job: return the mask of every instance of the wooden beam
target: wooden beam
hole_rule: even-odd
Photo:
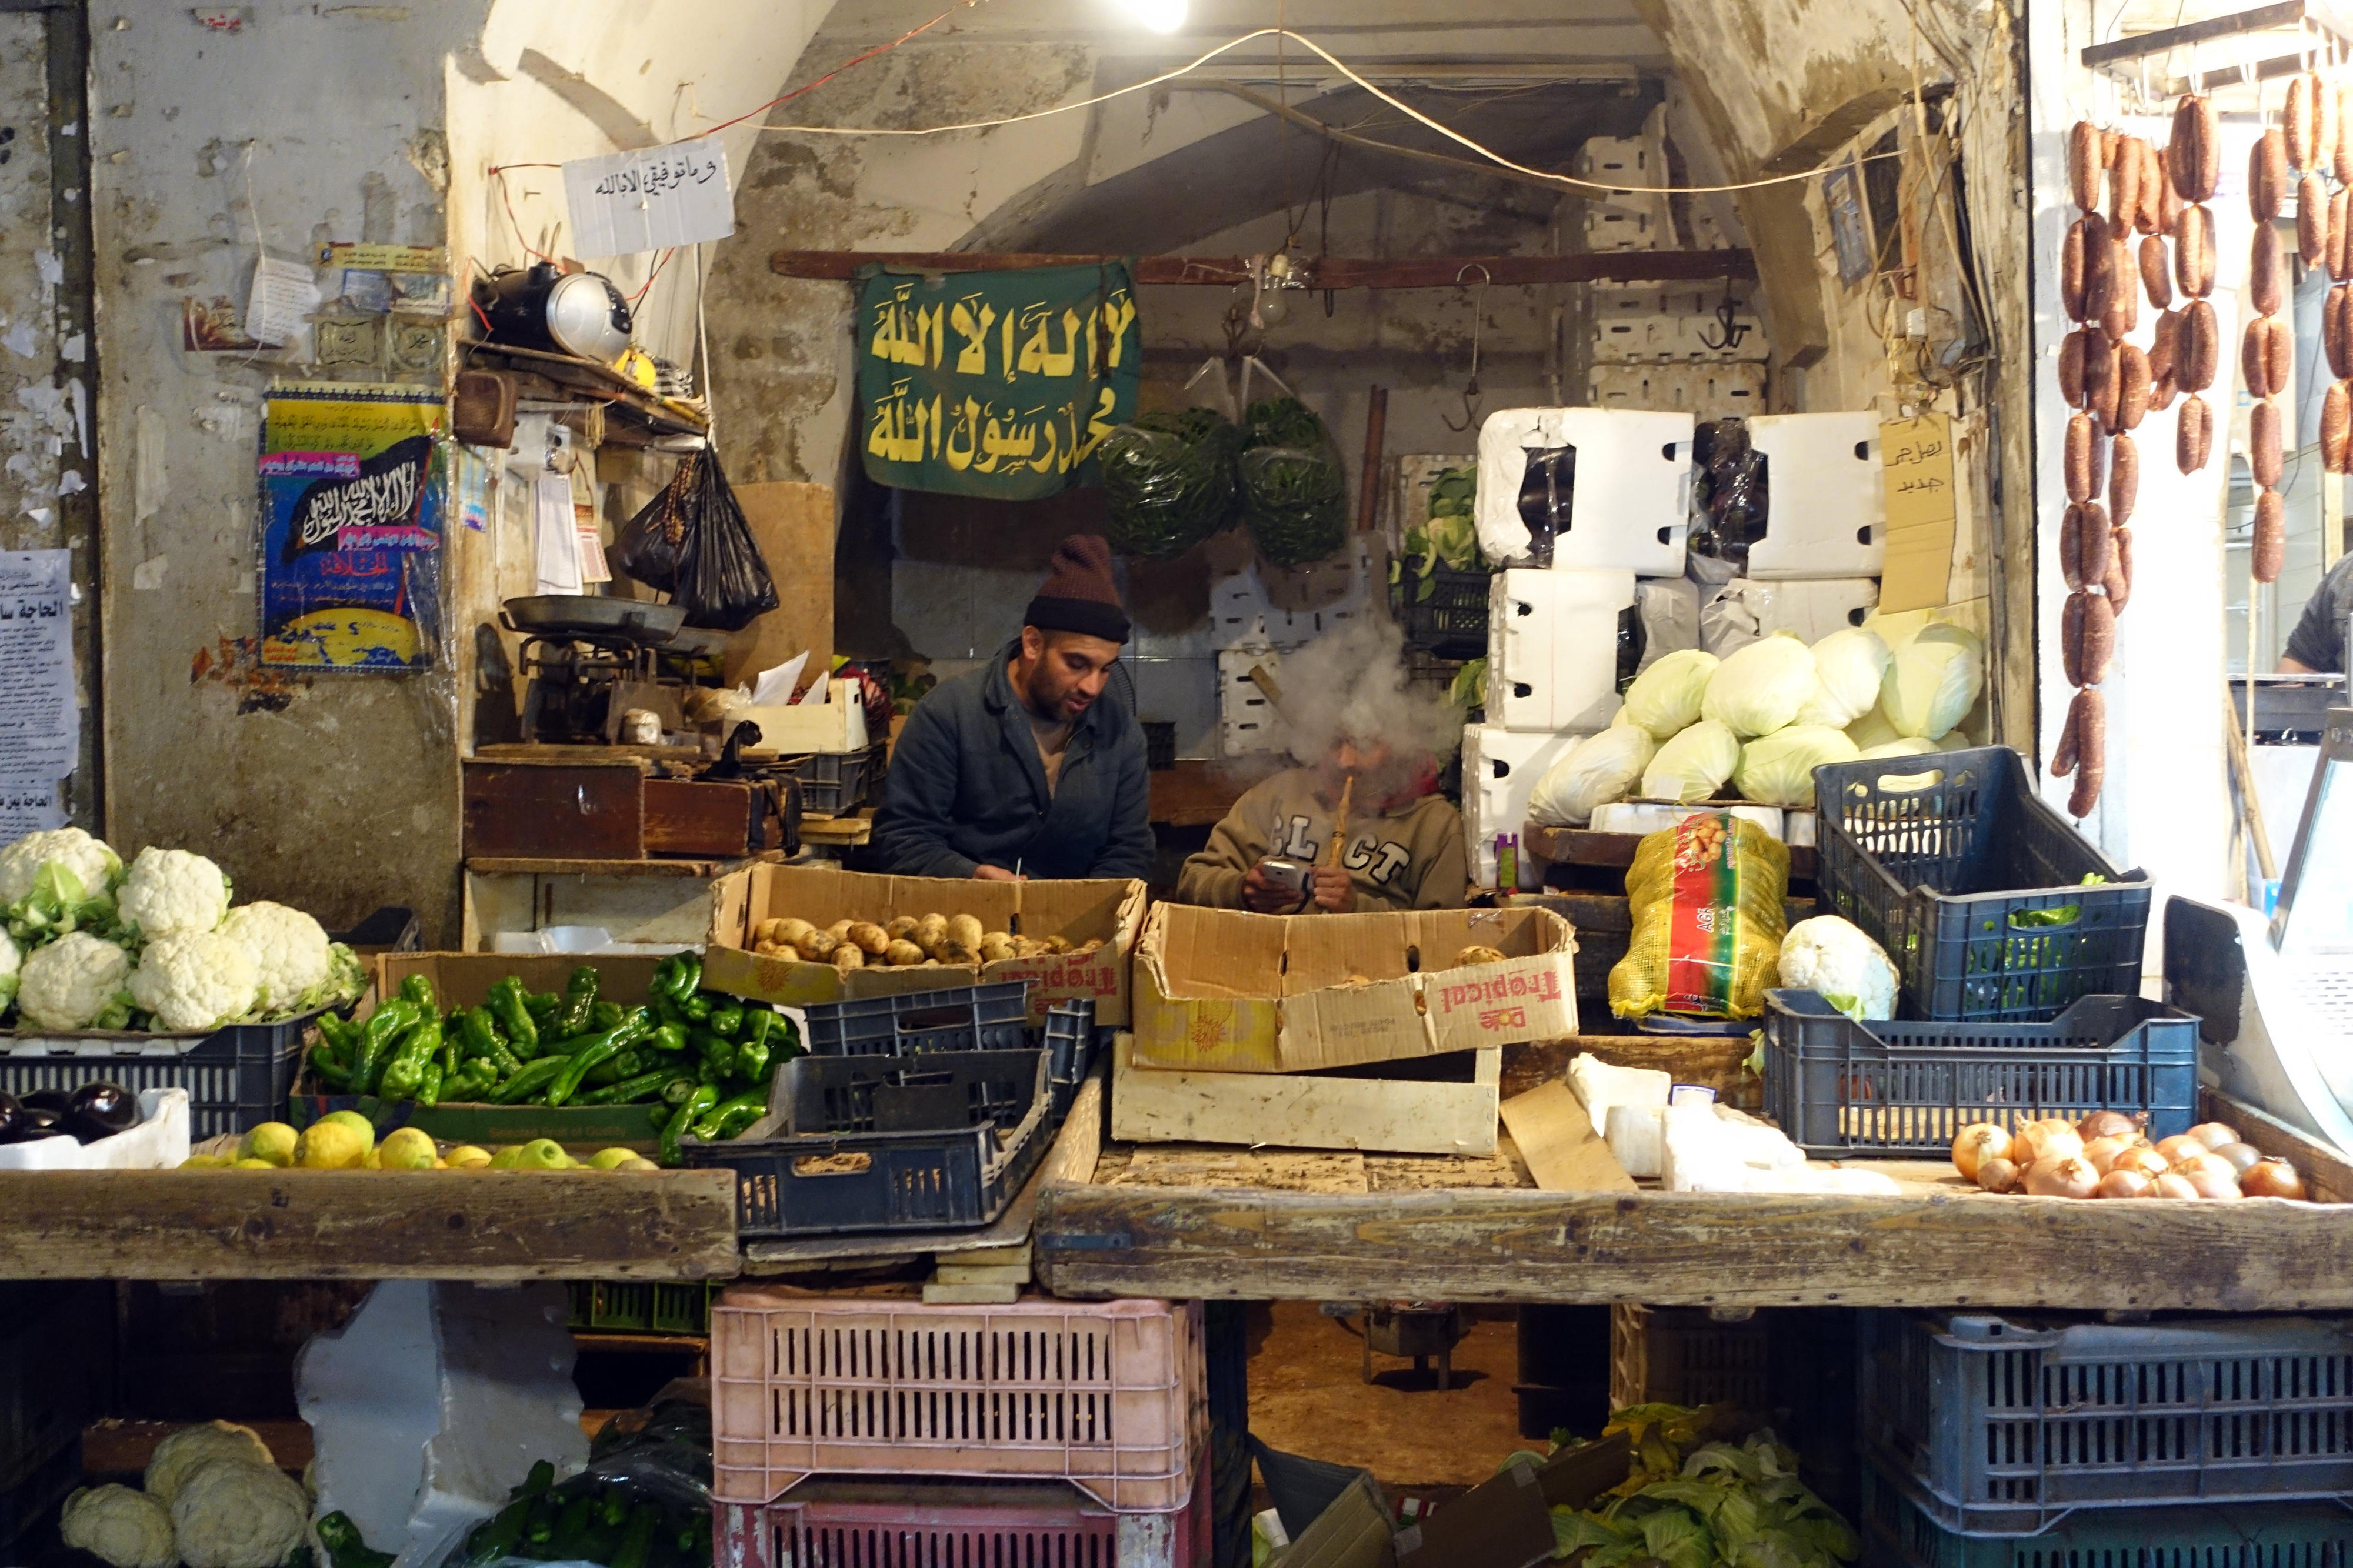
[[[2353,1209],[2280,1201],[2107,1203],[1978,1195],[1955,1181],[1952,1195],[1845,1196],[1461,1191],[1345,1194],[1064,1185],[1046,1191],[1038,1220],[1041,1275],[1058,1296],[1336,1300],[1426,1299],[1453,1301],[1639,1301],[1664,1305],[1960,1306],[2135,1310],[2345,1310],[2353,1308]]]
[[[1746,248],[1625,251],[1560,256],[1500,256],[1395,258],[1310,258],[1302,262],[1307,287],[1314,289],[1453,288],[1483,281],[1499,286],[1655,280],[1752,279],[1757,276],[1754,254]],[[1090,254],[820,251],[779,250],[771,256],[772,272],[787,278],[849,282],[861,267],[877,264],[895,270],[945,273],[1100,265],[1108,261],[1128,259],[1137,284],[1230,286],[1250,278],[1247,258],[1179,256],[1127,258]]]
[[[604,1279],[681,1279],[733,1277],[737,1271],[733,1174],[722,1170],[659,1173],[434,1171],[391,1173],[288,1170],[269,1173],[214,1171],[61,1171],[0,1173],[0,1279],[135,1279],[407,1278],[493,1280]]]

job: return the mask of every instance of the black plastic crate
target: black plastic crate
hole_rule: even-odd
[[[1064,1116],[1094,1060],[1098,1034],[1093,1023],[1093,1001],[1089,998],[1071,998],[1050,1005],[1041,1034],[1041,1044],[1047,1054],[1049,1083],[1053,1098],[1052,1111],[1057,1122]]]
[[[363,954],[383,952],[414,952],[422,950],[421,925],[414,910],[406,907],[385,906],[377,909],[348,931],[330,933],[330,940],[348,946]]]
[[[852,813],[876,794],[882,768],[883,747],[880,743],[859,752],[811,753],[789,760],[797,763],[796,776],[800,788],[805,815],[837,816]]]
[[[19,1096],[43,1089],[71,1089],[90,1081],[110,1080],[133,1091],[177,1087],[189,1091],[192,1140],[248,1131],[263,1121],[283,1119],[307,1047],[316,1037],[316,1012],[280,1023],[231,1025],[202,1037],[131,1033],[0,1034],[0,1089]]]
[[[856,1232],[976,1227],[996,1220],[1035,1169],[1056,1131],[1044,1051],[926,1054],[921,1060],[803,1057],[786,1064],[778,1075],[780,1124],[773,1135],[706,1144],[689,1137],[681,1145],[688,1167],[730,1169],[736,1176],[739,1236],[760,1239]],[[901,1119],[931,1121],[929,1128],[883,1130]],[[1008,1057],[1026,1063],[1027,1081],[1008,1072]],[[960,1100],[965,1119],[941,1127]]]
[[[1420,574],[1422,557],[1409,555],[1399,558],[1399,581],[1390,590],[1393,611],[1408,645],[1443,658],[1466,660],[1484,657],[1488,650],[1490,571],[1461,571],[1439,562],[1426,579]],[[1419,597],[1426,583],[1430,592]]]
[[[1173,771],[1176,762],[1176,724],[1172,721],[1139,721],[1146,743],[1148,772]]]
[[[1767,1112],[1809,1156],[1945,1157],[1961,1127],[1982,1121],[2014,1129],[2029,1121],[2060,1113],[2074,1119],[2097,1109],[2148,1113],[2152,1140],[2187,1131],[2197,1121],[2199,1018],[2138,996],[2084,996],[2048,1023],[1855,1022],[1811,991],[1768,990],[1765,997],[1764,1085]]]
[[[1817,889],[1822,909],[1852,921],[1887,951],[1902,978],[1900,1010],[1909,1016],[1946,1020],[2034,1022],[2050,1019],[2082,995],[2137,994],[2151,889],[2144,871],[2120,872],[2033,792],[2022,759],[2009,748],[1988,746],[1919,758],[1827,764],[1814,771],[1819,809]],[[2100,876],[2107,885],[2083,885],[2085,876]]]
[[[965,1051],[1018,1049],[1029,1044],[1026,1035],[1029,981],[1023,980],[864,998],[807,1007],[809,1054],[819,1056],[893,1056],[936,1050]]]

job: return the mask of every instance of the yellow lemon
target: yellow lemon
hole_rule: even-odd
[[[258,1160],[278,1167],[288,1167],[293,1163],[299,1135],[294,1128],[283,1122],[269,1121],[259,1125],[247,1133],[240,1145],[239,1159]]]
[[[216,1156],[198,1154],[192,1154],[183,1161],[177,1168],[183,1170],[196,1170],[219,1168],[223,1163]]]
[[[614,1147],[600,1151],[592,1156],[586,1163],[593,1168],[600,1170],[612,1170],[629,1161],[638,1158],[635,1152],[625,1148]]]
[[[353,1110],[337,1110],[321,1119],[322,1122],[339,1123],[352,1129],[361,1140],[364,1152],[375,1144],[375,1126],[364,1116]]]
[[[435,1143],[430,1135],[415,1127],[402,1127],[388,1132],[375,1152],[381,1167],[387,1170],[417,1170],[432,1168],[437,1156]]]
[[[520,1167],[522,1145],[512,1145],[501,1148],[489,1160],[487,1168],[496,1170],[513,1170]]]
[[[462,1145],[451,1149],[445,1157],[448,1168],[478,1169],[489,1167],[492,1162],[492,1157],[489,1151],[471,1145]]]
[[[554,1170],[569,1168],[575,1163],[558,1143],[550,1139],[538,1139],[521,1145],[516,1152],[515,1168],[529,1170]]]
[[[241,1170],[273,1170],[280,1168],[277,1163],[265,1159],[243,1158],[236,1161],[231,1168]]]
[[[309,1127],[299,1136],[294,1163],[306,1169],[359,1169],[370,1149],[348,1124],[329,1118]]]

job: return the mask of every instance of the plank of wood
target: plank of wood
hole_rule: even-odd
[[[1177,1144],[1138,1146],[1117,1169],[1100,1169],[1096,1180],[1118,1185],[1343,1193],[1369,1192],[1365,1156],[1355,1152],[1314,1152]]]
[[[1318,257],[1307,263],[1309,289],[1459,288],[1465,269],[1484,268],[1491,284],[1507,286],[1579,282],[1756,277],[1756,258],[1746,248],[1505,256],[1379,258]],[[849,281],[866,265],[924,272],[973,272],[1098,265],[1113,260],[1128,260],[1136,284],[1230,286],[1250,276],[1246,258],[1178,256],[1128,258],[1088,254],[835,251],[786,249],[771,254],[771,272],[786,278]]]
[[[1031,1282],[1033,1270],[1029,1263],[1025,1261],[1017,1265],[987,1265],[941,1264],[934,1269],[934,1281],[944,1285],[998,1285],[1021,1286]]]
[[[2256,1200],[2230,1204],[2095,1203],[1964,1194],[1956,1177],[1951,1191],[1887,1196],[1478,1192],[1332,1195],[1059,1186],[1047,1192],[1039,1217],[1040,1276],[1055,1294],[1077,1298],[1142,1296],[1259,1300],[1638,1300],[1662,1305],[1958,1306],[2135,1310],[2342,1310],[2353,1309],[2353,1214],[2336,1206]]]
[[[1548,827],[1527,825],[1523,831],[1524,846],[1540,859],[1553,863],[1620,869],[1630,868],[1643,835],[1629,833],[1610,833],[1569,827]],[[1816,851],[1812,846],[1789,847],[1791,880],[1813,881],[1816,872]]]
[[[750,785],[738,782],[648,778],[643,784],[644,844],[649,854],[736,858],[749,853],[754,826],[754,795]]]
[[[609,860],[590,858],[495,856],[468,857],[464,868],[474,874],[557,877],[657,878],[711,879],[761,863],[779,863],[785,858],[780,851],[764,851],[756,854],[725,859],[687,858]]]
[[[1565,1079],[1570,1060],[1588,1052],[1610,1066],[1667,1071],[1676,1082],[1697,1084],[1715,1089],[1721,1099],[1738,1107],[1752,1109],[1762,1104],[1762,1081],[1745,1068],[1754,1046],[1746,1038],[1715,1039],[1687,1037],[1626,1035],[1583,1035],[1559,1039],[1504,1047],[1501,1085],[1505,1098],[1525,1094],[1541,1083]]]
[[[523,765],[637,765],[659,762],[699,763],[704,760],[700,747],[656,745],[597,745],[538,742],[493,742],[475,746],[470,760]]]
[[[803,817],[800,831],[803,843],[853,847],[865,845],[871,840],[873,825],[873,814],[869,810],[856,816],[841,817]]]
[[[407,1278],[519,1280],[589,1279],[683,1279],[732,1277],[737,1270],[733,1176],[724,1171],[681,1171],[649,1174],[440,1171],[375,1173],[292,1170],[265,1173],[82,1171],[0,1173],[0,1278],[143,1279]]]
[[[2285,1160],[2297,1169],[2315,1202],[2335,1205],[2353,1203],[2353,1165],[2341,1153],[2266,1112],[2216,1089],[2202,1089],[2202,1119],[2221,1121],[2237,1130],[2242,1140],[2265,1153]]]
[[[1565,1082],[1554,1080],[1502,1102],[1499,1112],[1539,1189],[1558,1192],[1632,1192],[1637,1187],[1592,1124],[1585,1109]]]
[[[641,765],[628,762],[560,766],[473,761],[463,764],[462,812],[464,842],[468,855],[519,857],[565,856],[589,860],[634,860],[645,857]]]
[[[1242,793],[1280,769],[1280,763],[1261,758],[1239,758],[1222,763],[1179,760],[1174,767],[1149,773],[1150,816],[1152,822],[1178,826],[1211,826],[1223,818]]]
[[[1198,1142],[1374,1152],[1485,1155],[1495,1149],[1497,1051],[1479,1051],[1482,1081],[1468,1084],[1293,1075],[1140,1069],[1133,1065],[1133,1037],[1122,1033],[1113,1050],[1112,1132],[1114,1138],[1140,1142]]]
[[[1105,1099],[1103,1068],[1099,1065],[1079,1089],[1051,1149],[1018,1197],[989,1226],[967,1230],[814,1237],[793,1241],[755,1241],[744,1244],[744,1272],[750,1276],[773,1276],[811,1268],[838,1268],[862,1261],[882,1264],[902,1262],[926,1255],[958,1258],[1028,1247],[1042,1191],[1055,1182],[1083,1183],[1092,1178],[1102,1147]]]
[[[927,1304],[952,1305],[1010,1305],[1021,1300],[1022,1289],[1018,1284],[952,1283],[934,1281],[923,1286],[922,1300]]]

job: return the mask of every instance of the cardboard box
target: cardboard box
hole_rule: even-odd
[[[756,747],[747,748],[747,754],[761,756],[864,751],[870,744],[860,686],[856,680],[843,679],[831,682],[827,701],[745,707],[732,713],[730,722],[750,721],[759,725],[762,739]]]
[[[1135,965],[1135,1062],[1146,1068],[1240,1072],[1297,1072],[1562,1037],[1576,1034],[1572,929],[1557,913],[1536,908],[1289,917],[1160,903],[1146,922]],[[1509,956],[1504,963],[1456,967],[1454,956],[1470,944],[1496,947]]]
[[[703,983],[711,988],[765,1001],[800,1006],[984,982],[1029,980],[1031,1021],[1041,1024],[1051,1003],[1082,996],[1094,1002],[1097,1025],[1124,1025],[1130,1018],[1130,961],[1144,922],[1145,884],[1134,880],[1103,879],[1011,883],[867,875],[827,868],[762,865],[723,878],[715,885]],[[828,964],[756,955],[749,951],[753,931],[765,920],[797,916],[823,928],[846,918],[884,924],[894,917],[971,913],[987,931],[1005,931],[1036,938],[1061,935],[1074,946],[1100,937],[1105,944],[1094,952],[1000,961],[978,966],[872,967],[843,973]]]
[[[1337,1073],[1265,1073],[1148,1068],[1135,1064],[1134,1036],[1124,1032],[1114,1038],[1111,1080],[1111,1136],[1119,1142],[1144,1143],[1189,1142],[1484,1158],[1496,1151],[1502,1049],[1497,1047],[1393,1064],[1387,1070],[1361,1068]]]

